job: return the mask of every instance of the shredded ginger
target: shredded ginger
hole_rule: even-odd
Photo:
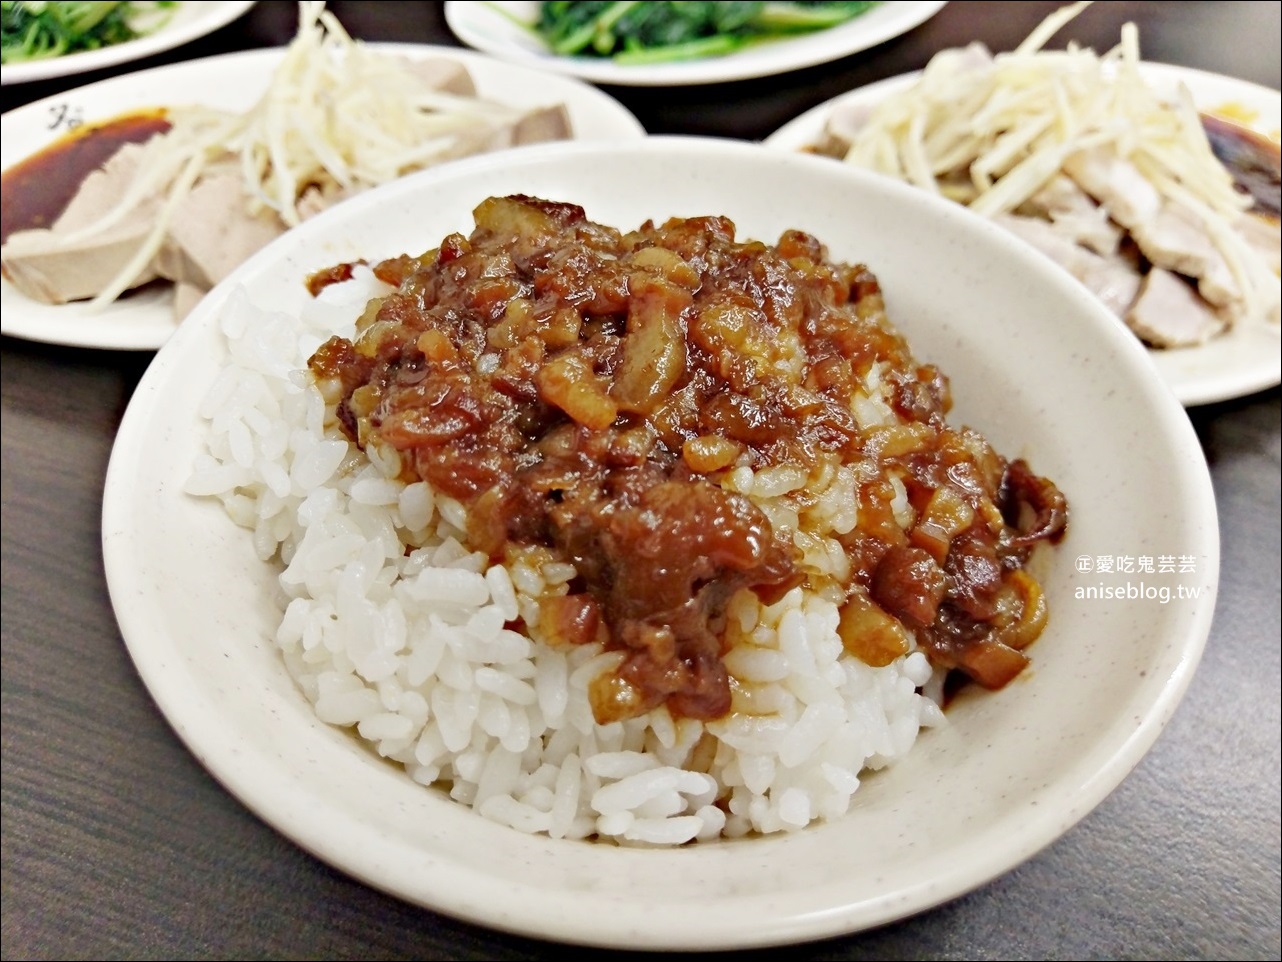
[[[1100,147],[1128,160],[1165,200],[1176,201],[1197,215],[1237,282],[1247,316],[1277,319],[1279,279],[1231,227],[1251,206],[1251,198],[1235,188],[1232,175],[1213,154],[1190,94],[1182,85],[1173,100],[1154,91],[1141,76],[1138,31],[1133,22],[1123,25],[1119,44],[1102,56],[1071,43],[1062,52],[1042,49],[1052,36],[1090,4],[1084,0],[1057,10],[1013,51],[990,57],[982,46],[944,51],[933,57],[917,81],[877,104],[853,133],[841,132],[849,144],[844,160],[895,177],[964,204],[988,217],[1015,211],[1061,171],[1070,155]]]
[[[399,176],[477,150],[489,133],[517,120],[525,111],[484,100],[429,88],[405,60],[374,50],[351,38],[321,0],[305,0],[299,4],[300,26],[262,97],[244,114],[199,107],[170,108],[171,130],[148,141],[139,175],[119,202],[99,220],[70,236],[74,239],[92,236],[124,219],[146,196],[164,192],[162,211],[136,255],[90,303],[97,309],[110,303],[126,291],[162,247],[173,210],[210,164],[231,157],[239,162],[251,216],[270,208],[289,227],[301,222],[300,202],[306,194],[329,200],[386,182]]]

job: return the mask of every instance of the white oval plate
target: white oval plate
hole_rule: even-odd
[[[194,103],[229,110],[248,110],[263,92],[283,54],[280,48],[222,55],[119,76],[28,104],[0,116],[0,168],[5,169],[33,154],[66,132],[68,123],[101,121],[132,110],[148,107]],[[0,333],[46,343],[107,349],[144,350],[159,348],[178,328],[172,313],[172,293],[168,287],[153,287],[128,295],[100,312],[90,311],[84,302],[50,306],[29,299],[6,280],[0,280]],[[480,96],[517,106],[566,105],[577,138],[610,141],[633,140],[644,136],[644,127],[619,102],[591,86],[571,78],[557,77],[458,48],[403,44],[371,44],[390,55],[447,57],[464,64],[473,76]]]
[[[1282,361],[1278,327],[1261,324],[1237,324],[1228,332],[1199,347],[1149,351],[1162,377],[1183,404],[1193,406],[1244,396],[1282,383]],[[1206,112],[1234,108],[1236,120],[1277,141],[1282,130],[1282,93],[1239,79],[1166,64],[1142,63],[1143,75],[1158,89],[1176,90],[1181,83],[1188,88],[1198,108]],[[914,73],[891,78],[853,90],[816,106],[783,126],[764,140],[765,146],[802,151],[818,143],[833,112],[864,109],[914,82],[920,74]]]
[[[945,3],[922,0],[890,0],[841,25],[791,39],[770,42],[723,56],[660,64],[621,65],[604,58],[558,56],[549,51],[539,38],[519,24],[534,22],[540,4],[523,0],[488,2],[446,0],[445,13],[448,26],[466,44],[499,57],[600,83],[635,86],[660,86],[717,83],[773,75],[838,59],[865,50],[909,31],[935,14]]]
[[[133,40],[95,50],[78,52],[47,59],[0,66],[0,84],[4,85],[35,81],[87,72],[137,60],[168,50],[212,33],[241,16],[254,6],[254,0],[181,0],[171,14],[164,11],[149,16],[169,17],[160,27]],[[147,20],[146,16],[139,21],[145,31]]]
[[[257,815],[331,865],[411,902],[486,926],[554,940],[637,949],[723,949],[786,943],[860,930],[924,910],[986,883],[1052,842],[1106,797],[1153,743],[1186,689],[1209,631],[1218,581],[1219,547],[1215,503],[1200,445],[1183,410],[1153,374],[1147,354],[1076,283],[988,222],[917,190],[824,160],[724,140],[653,138],[630,144],[543,144],[411,176],[337,206],[272,243],[207,296],[150,365],[130,403],[113,449],[104,492],[103,551],[110,594],[129,653],[163,713],[199,760]],[[924,734],[902,763],[865,778],[846,817],[790,834],[651,851],[526,835],[490,822],[378,758],[347,732],[321,724],[287,673],[275,645],[274,567],[256,560],[249,531],[234,527],[215,501],[182,494],[205,430],[197,407],[227,356],[217,324],[231,291],[242,287],[263,309],[298,310],[307,272],[340,259],[423,249],[472,226],[471,211],[485,197],[517,192],[580,203],[591,218],[626,229],[673,215],[727,214],[745,237],[774,241],[784,228],[804,228],[827,242],[834,258],[865,260],[880,277],[890,314],[923,359],[936,359],[952,377],[956,420],[983,430],[1008,457],[1023,456],[1064,490],[1072,513],[1067,536],[1040,571],[1051,615],[1028,674],[998,693],[965,693],[949,708],[950,726]],[[1183,573],[1121,576],[1093,572],[1094,558],[1179,558]],[[1124,597],[1128,580],[1166,588],[1170,603]]]

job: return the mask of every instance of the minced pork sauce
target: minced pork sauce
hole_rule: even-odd
[[[730,680],[723,664],[725,607],[735,591],[752,590],[765,603],[819,575],[806,564],[795,533],[778,527],[755,500],[725,482],[731,474],[793,466],[814,477],[834,464],[854,468],[855,523],[832,535],[844,552],[840,636],[850,653],[880,666],[919,646],[938,669],[955,669],[993,689],[1019,674],[1047,616],[1041,590],[1024,565],[1035,542],[1059,539],[1068,520],[1064,496],[1021,461],[1006,461],[975,431],[947,425],[948,381],[934,365],[918,363],[886,317],[878,281],[865,266],[831,263],[818,239],[789,230],[774,245],[736,240],[734,224],[720,215],[675,219],[626,233],[591,221],[575,205],[512,196],[490,198],[477,207],[471,235],[451,234],[435,250],[378,263],[374,272],[396,290],[369,303],[354,341],[333,337],[309,361],[347,434],[362,447],[397,454],[404,481],[424,480],[468,506],[469,546],[501,562],[537,546],[578,571],[567,595],[545,599],[539,614],[542,634],[564,645],[599,640],[626,655],[619,668],[591,686],[593,712],[600,723],[636,716],[664,703],[674,715],[713,720],[731,710]],[[860,418],[858,399],[870,385],[889,417]],[[342,264],[311,279],[315,290],[350,273]],[[792,496],[805,509],[805,490]]]

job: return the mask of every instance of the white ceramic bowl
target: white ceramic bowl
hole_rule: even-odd
[[[159,353],[129,405],[111,461],[104,501],[104,552],[111,595],[130,654],[162,711],[201,762],[259,816],[332,865],[411,902],[491,927],[557,940],[638,948],[716,949],[781,943],[849,932],[918,912],[984,884],[1055,840],[1115,788],[1154,741],[1189,682],[1211,624],[1218,573],[1217,521],[1209,478],[1197,438],[1140,345],[1071,280],[1002,232],[957,206],[824,160],[725,141],[656,138],[626,145],[572,144],[524,149],[413,177],[357,197],[293,231],[250,260],[204,302]],[[342,732],[318,722],[273,649],[272,568],[255,560],[247,532],[232,526],[216,503],[189,498],[180,491],[202,441],[197,405],[221,363],[216,317],[236,284],[268,308],[297,309],[306,272],[338,260],[428,249],[449,232],[470,229],[472,208],[486,196],[518,192],[580,203],[591,218],[627,229],[672,215],[726,214],[745,236],[774,241],[784,228],[804,228],[828,244],[833,258],[866,261],[882,280],[890,314],[923,359],[938,362],[953,379],[956,419],[980,428],[1008,457],[1023,456],[1064,490],[1072,508],[1068,535],[1040,569],[1052,616],[1025,675],[999,693],[970,693],[949,707],[950,726],[925,733],[905,762],[866,779],[847,817],[790,834],[657,851],[519,835],[423,788]],[[1104,558],[1171,560],[1181,571],[1125,574],[1098,571]],[[1170,602],[1142,595],[1165,586]]]

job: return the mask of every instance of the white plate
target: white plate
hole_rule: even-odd
[[[1149,351],[1159,371],[1181,402],[1190,406],[1230,399],[1266,389],[1282,382],[1282,362],[1278,329],[1260,324],[1237,324],[1226,334],[1198,347]],[[1143,75],[1158,89],[1175,90],[1181,83],[1187,87],[1201,111],[1233,109],[1238,123],[1247,123],[1262,134],[1277,140],[1282,129],[1282,95],[1278,91],[1234,78],[1166,64],[1143,63]],[[788,123],[765,139],[766,146],[795,150],[810,148],[820,140],[831,113],[868,107],[914,82],[919,75],[915,73],[899,76],[853,90],[817,106]]]
[[[1182,408],[1154,376],[1146,353],[1069,277],[978,216],[926,194],[825,160],[712,139],[651,138],[631,145],[545,144],[414,175],[340,205],[273,242],[210,294],[149,366],[125,414],[112,455],[104,491],[103,550],[110,594],[129,653],[161,710],[190,749],[225,786],[267,822],[330,864],[405,900],[484,925],[548,939],[632,948],[719,949],[787,943],[867,928],[926,909],[985,883],[1033,855],[1083,817],[1123,779],[1157,737],[1187,687],[1210,629],[1220,552],[1214,499],[1200,445]],[[196,409],[227,355],[216,325],[230,293],[240,286],[265,309],[298,310],[305,273],[337,259],[421,250],[472,224],[470,212],[484,197],[519,192],[584,204],[589,217],[626,229],[671,215],[726,214],[742,236],[774,241],[784,228],[804,228],[828,243],[834,258],[866,260],[882,281],[890,313],[923,359],[936,359],[952,377],[957,419],[984,431],[1002,453],[1026,457],[1065,491],[1072,512],[1067,536],[1040,572],[1051,614],[1027,675],[997,694],[969,693],[951,705],[949,727],[925,734],[903,762],[865,779],[846,818],[793,833],[665,850],[642,850],[524,835],[484,819],[377,758],[346,732],[319,723],[275,649],[274,568],[255,559],[250,532],[234,527],[215,501],[182,494],[205,429]],[[1187,558],[1189,573],[1147,576],[1149,581],[1199,598],[1083,600],[1080,589],[1125,586],[1124,578],[1081,571],[1101,556]]]
[[[0,83],[5,85],[41,80],[87,72],[141,59],[173,48],[212,33],[241,16],[254,6],[254,0],[180,0],[176,9],[148,14],[139,20],[139,27],[145,31],[149,19],[168,17],[160,27],[133,40],[94,50],[73,53],[53,58],[0,66]]]
[[[5,169],[35,153],[66,131],[56,123],[69,117],[84,122],[101,121],[133,109],[170,104],[195,103],[230,110],[248,110],[265,89],[283,52],[273,49],[224,55],[123,75],[25,105],[0,117],[0,168]],[[97,314],[82,302],[55,306],[36,303],[4,280],[0,282],[0,333],[47,343],[108,349],[157,349],[177,328],[171,310],[172,296],[168,288],[151,288],[125,297]],[[378,44],[372,46],[392,54],[421,57],[444,56],[463,63],[473,75],[480,96],[519,106],[566,104],[579,139],[630,140],[642,137],[645,131],[637,119],[613,98],[575,79],[552,76],[465,50],[420,45]]]
[[[536,36],[511,18],[532,24],[539,8],[538,2],[484,2],[447,0],[444,7],[448,26],[466,44],[511,61],[533,65],[599,83],[635,86],[659,86],[715,83],[772,75],[834,60],[865,50],[911,30],[943,8],[944,2],[890,0],[839,26],[791,39],[769,42],[724,56],[669,63],[624,66],[604,58],[556,56]]]

